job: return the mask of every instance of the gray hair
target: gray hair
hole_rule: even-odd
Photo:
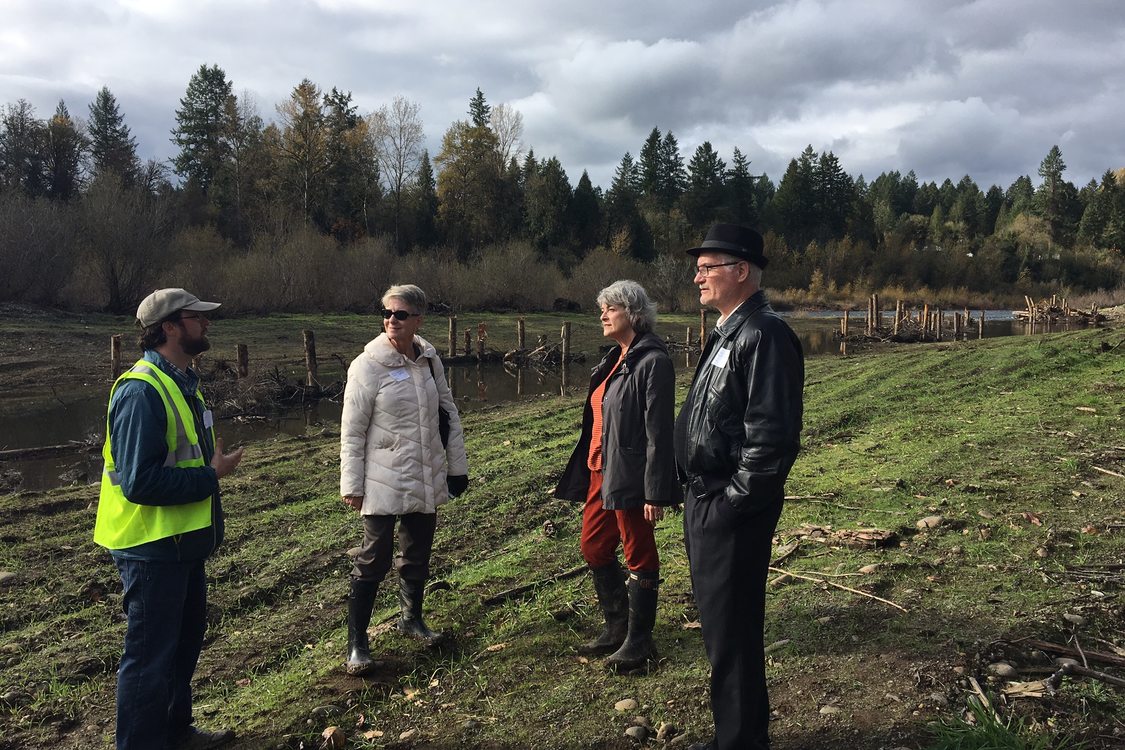
[[[611,284],[599,292],[596,301],[599,306],[608,305],[624,308],[633,329],[639,335],[652,331],[656,320],[656,306],[649,298],[644,288],[637,282],[630,280],[620,280]]]
[[[390,299],[399,299],[415,313],[426,313],[428,306],[426,295],[422,289],[412,284],[403,284],[399,285],[393,285],[384,292],[381,299],[381,304],[386,307]]]

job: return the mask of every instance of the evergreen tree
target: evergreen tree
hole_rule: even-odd
[[[172,141],[181,149],[172,161],[174,171],[205,195],[209,194],[228,157],[227,142],[223,136],[230,126],[227,120],[229,113],[228,100],[233,96],[231,82],[227,80],[225,72],[216,65],[202,65],[192,76],[176,113],[177,126],[172,131]]]
[[[695,151],[688,166],[688,187],[682,198],[685,213],[689,222],[696,228],[703,227],[712,222],[718,217],[725,196],[724,185],[725,164],[709,141],[704,141]]]
[[[468,113],[470,116],[470,124],[476,128],[481,128],[490,129],[490,121],[492,108],[487,103],[482,90],[478,87],[470,102]]]
[[[647,138],[639,153],[639,165],[640,183],[639,188],[642,196],[647,196],[655,202],[665,181],[664,172],[665,166],[661,152],[661,131],[655,126]]]
[[[5,113],[0,119],[0,187],[20,192],[29,197],[43,196],[47,190],[47,177],[44,159],[46,136],[46,125],[35,117],[33,107],[23,98],[15,104],[7,104]]]
[[[78,196],[82,183],[82,166],[88,145],[88,141],[76,122],[72,119],[64,102],[60,100],[53,115],[47,124],[45,163],[47,183],[47,195],[54,199],[66,202]]]
[[[439,240],[437,219],[439,204],[434,173],[427,150],[423,150],[416,176],[414,210],[415,240],[419,247],[428,248],[435,246]]]
[[[282,173],[282,182],[290,196],[290,203],[298,209],[305,222],[321,216],[325,190],[325,177],[329,167],[328,150],[328,137],[320,88],[308,79],[303,79],[292,91],[289,98],[277,106],[281,127],[276,145]]]
[[[525,211],[528,236],[541,250],[561,244],[566,237],[568,212],[571,199],[571,187],[565,172],[557,158],[552,157],[541,163],[537,173],[528,179],[525,190]]]
[[[598,244],[602,229],[601,197],[598,190],[594,188],[587,172],[584,170],[574,191],[570,207],[569,223],[572,243],[581,257]]]
[[[803,248],[814,238],[817,219],[816,214],[816,154],[809,144],[799,158],[791,160],[784,175],[778,185],[776,194],[773,199],[773,211],[780,231],[792,248]]]
[[[659,202],[662,209],[666,211],[674,205],[686,188],[688,179],[683,157],[679,151],[678,143],[672,132],[667,131],[660,145],[660,161],[662,166],[658,188]]]
[[[750,172],[750,160],[746,158],[739,148],[735,147],[732,153],[731,163],[724,180],[725,190],[724,212],[721,214],[726,221],[751,226],[758,225],[760,218],[755,199],[755,178]]]
[[[435,160],[440,170],[437,181],[440,216],[445,237],[464,253],[497,240],[501,235],[499,203],[502,191],[502,177],[506,165],[499,161],[498,140],[488,124],[489,109],[479,88],[470,103],[470,122],[458,121],[452,124],[443,137],[442,148]]]
[[[368,122],[359,116],[350,92],[341,92],[334,87],[323,99],[324,122],[326,133],[326,183],[327,193],[323,226],[341,241],[348,241],[373,232],[373,208],[378,196],[379,174],[377,158],[373,139],[369,137]]]
[[[126,188],[135,183],[140,175],[141,167],[136,151],[137,145],[119,109],[117,100],[107,87],[103,86],[99,91],[93,103],[89,105],[89,116],[88,133],[90,140],[90,153],[93,163],[93,173],[95,178],[109,172],[119,175]]]
[[[1052,241],[1057,242],[1062,241],[1070,229],[1069,214],[1073,213],[1072,201],[1073,185],[1065,181],[1062,176],[1067,166],[1062,158],[1060,149],[1055,144],[1040,164],[1038,172],[1043,181],[1035,194],[1035,210],[1047,223]]]

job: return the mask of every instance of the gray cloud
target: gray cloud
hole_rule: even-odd
[[[1079,185],[1125,163],[1125,138],[1120,127],[1125,107],[1125,19],[1114,0],[972,0],[867,0],[782,0],[620,3],[483,0],[469,4],[440,0],[409,5],[363,0],[207,0],[152,3],[145,0],[15,0],[0,31],[0,102],[27,98],[45,118],[63,97],[73,114],[82,115],[102,84],[113,90],[146,158],[169,158],[174,112],[191,75],[202,64],[220,64],[239,92],[250,91],[266,119],[302,78],[352,92],[359,109],[370,112],[400,93],[420,103],[431,151],[451,122],[465,117],[468,100],[479,85],[492,103],[509,102],[524,114],[525,145],[560,158],[574,184],[585,168],[605,188],[624,152],[636,154],[652,126],[677,134],[686,160],[702,140],[709,140],[726,160],[735,146],[775,180],[806,145],[835,152],[848,172],[872,178],[884,170],[914,170],[922,180],[958,180],[967,173],[983,188],[1034,173],[1049,148],[1057,142],[1068,165],[1067,177]]]

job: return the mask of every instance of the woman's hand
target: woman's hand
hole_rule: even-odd
[[[664,507],[650,504],[645,504],[644,509],[644,517],[649,523],[655,525],[655,523],[663,518],[664,514]]]
[[[348,495],[342,497],[342,502],[354,510],[361,510],[363,499],[363,495]]]

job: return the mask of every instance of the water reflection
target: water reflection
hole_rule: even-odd
[[[23,475],[22,489],[42,490],[72,482],[97,482],[101,470],[100,445],[104,433],[106,388],[98,386],[75,400],[45,399],[37,409],[19,414],[0,414],[0,450],[60,445],[73,441],[93,440],[97,448],[87,453],[68,453],[32,460],[0,462],[0,472],[15,469]],[[447,366],[447,376],[460,410],[465,412],[519,399],[564,394],[585,389],[589,370],[600,358],[601,352],[588,353],[587,361],[565,367],[516,367],[499,363]],[[338,429],[342,405],[329,401],[321,401],[269,416],[219,421],[217,431],[229,445],[251,443],[281,435],[302,435],[314,429]],[[835,335],[839,327],[840,312],[805,314],[791,318],[808,356],[847,356],[849,347]],[[1076,327],[1066,323],[1044,324],[1014,320],[1008,311],[987,311],[980,333],[975,325],[965,331],[970,338],[1041,334]],[[675,356],[677,365],[690,372],[696,365],[697,353],[683,351]]]

